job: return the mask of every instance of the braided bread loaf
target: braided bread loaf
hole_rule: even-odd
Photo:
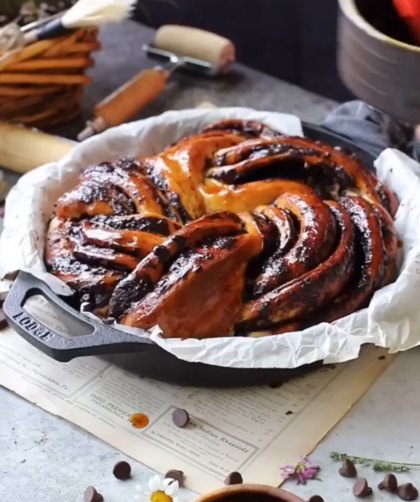
[[[396,272],[397,238],[393,222],[398,203],[395,195],[353,156],[340,149],[304,138],[283,136],[260,123],[240,120],[225,120],[207,127],[200,133],[183,139],[156,156],[139,160],[130,159],[88,166],[80,176],[80,183],[58,200],[48,231],[45,257],[48,270],[71,286],[85,306],[103,319],[114,319],[122,324],[147,329],[159,324],[165,337],[198,338],[251,334],[255,336],[298,330],[323,321],[331,322],[366,306],[374,291],[391,282]]]

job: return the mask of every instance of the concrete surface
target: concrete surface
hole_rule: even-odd
[[[125,458],[113,448],[63,420],[50,415],[0,387],[0,502],[77,502],[83,500],[83,491],[87,485],[93,484],[104,494],[106,502],[127,502],[133,499],[136,484],[145,484],[153,472],[145,466],[131,460],[134,475],[130,481],[120,483],[111,475],[114,461]],[[420,366],[418,362],[419,350],[400,355],[382,377],[317,448],[312,456],[313,461],[321,466],[321,481],[313,481],[302,487],[288,481],[284,487],[306,498],[315,493],[322,495],[326,501],[352,501],[351,481],[338,476],[338,465],[328,459],[331,450],[398,461],[420,462],[420,429],[418,425],[420,412]],[[160,113],[165,110],[193,107],[205,100],[221,105],[237,105],[295,113],[306,121],[317,122],[333,107],[334,103],[255,71],[240,67],[237,74],[223,80],[177,76],[167,92],[140,114],[139,117]],[[85,95],[83,118],[87,118],[92,105],[148,64],[141,51],[141,44],[152,39],[153,31],[127,22],[124,26],[108,27],[102,31],[103,50],[96,55],[97,64],[92,73],[94,80]],[[81,129],[83,119],[56,132],[71,137]],[[361,472],[375,488],[382,476],[363,467]],[[400,475],[401,480],[410,479],[420,485],[420,471],[413,470],[409,475]],[[374,500],[391,500],[391,496],[375,490]],[[185,500],[193,500],[194,494],[185,490]]]

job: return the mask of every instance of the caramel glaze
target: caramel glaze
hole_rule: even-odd
[[[353,187],[372,203],[382,204],[394,216],[398,205],[395,195],[390,191],[367,169],[354,157],[345,153],[341,150],[325,144],[298,137],[283,137],[270,140],[247,141],[236,146],[222,150],[214,158],[214,166],[208,172],[208,177],[228,183],[242,183],[254,179],[258,172],[269,167],[273,177],[284,177],[283,169],[301,163],[308,172],[315,166],[321,167],[326,171],[331,171],[331,175],[336,179],[341,189]],[[285,176],[294,176],[290,171]]]
[[[373,209],[366,201],[359,197],[344,197],[340,202],[349,214],[355,230],[356,255],[355,266],[355,272],[348,283],[345,289],[323,308],[312,316],[306,316],[297,321],[284,324],[277,328],[273,328],[269,334],[301,330],[322,322],[332,322],[366,306],[376,288],[385,285],[384,267],[386,269],[387,258],[384,252],[380,222]]]
[[[128,314],[123,317],[121,322],[127,325],[141,327],[147,329],[157,324],[161,327],[164,337],[173,337],[186,338],[190,337],[203,338],[229,335],[233,333],[233,324],[242,307],[242,294],[244,287],[245,273],[248,260],[260,250],[261,243],[249,234],[242,234],[235,237],[219,237],[208,242],[204,241],[198,248],[184,250],[170,266],[167,272],[157,283],[154,289]]]
[[[309,272],[266,294],[263,297],[245,304],[234,328],[237,333],[244,333],[270,327],[293,318],[299,317],[309,312],[316,310],[322,305],[330,301],[339,294],[350,278],[354,268],[354,229],[348,213],[337,202],[327,202],[336,218],[340,236],[339,241],[334,252],[322,263]]]
[[[45,259],[48,270],[71,286],[84,306],[103,318],[146,329],[158,324],[166,337],[206,337],[251,334],[258,336],[295,330],[323,321],[331,322],[366,305],[375,290],[388,284],[395,278],[398,244],[393,219],[398,203],[394,194],[353,156],[342,150],[304,138],[287,137],[258,122],[229,119],[208,126],[200,133],[182,139],[158,155],[141,159],[125,159],[88,166],[80,176],[79,184],[58,200],[48,230]]]
[[[81,234],[85,243],[102,248],[131,253],[137,256],[143,257],[152,251],[154,247],[161,244],[166,236],[170,235],[180,228],[180,225],[164,217],[158,217],[154,215],[132,215],[119,218],[115,218],[84,220],[81,224]]]
[[[177,210],[172,206],[165,193],[158,189],[145,175],[143,166],[137,161],[128,159],[124,159],[114,164],[104,163],[89,166],[82,174],[81,179],[87,183],[92,182],[99,183],[104,186],[110,186],[119,191],[131,200],[135,207],[135,212],[140,213],[146,212],[166,216],[178,222],[182,221],[181,217]]]
[[[154,184],[167,194],[171,205],[177,209],[184,223],[199,218],[206,213],[204,201],[199,189],[204,177],[203,168],[219,149],[238,143],[241,139],[238,135],[220,134],[203,134],[198,141],[183,141],[153,158],[149,158],[145,163],[147,174]]]
[[[129,312],[133,312],[148,293],[150,293],[165,273],[172,262],[187,248],[196,248],[204,240],[215,239],[225,236],[233,236],[245,232],[244,222],[236,214],[220,212],[208,215],[188,224],[171,236],[166,239],[142,260],[137,268],[127,278],[120,282],[114,292],[110,305],[110,316],[118,319]],[[132,317],[127,317],[124,321],[131,322]]]
[[[110,292],[122,276],[120,272],[100,266],[91,266],[78,260],[74,254],[74,243],[73,236],[77,229],[72,221],[62,220],[55,217],[50,222],[48,231],[45,258],[49,270],[72,287],[79,291],[83,294],[87,291],[95,291],[103,288]]]
[[[279,246],[276,252],[263,264],[261,273],[257,278],[254,286],[253,297],[257,298],[314,268],[329,256],[335,244],[336,234],[335,220],[328,205],[323,202],[308,186],[296,183],[295,187],[277,199],[274,205],[283,210],[289,211],[299,222],[299,235],[295,244],[289,252],[284,253],[284,247]]]

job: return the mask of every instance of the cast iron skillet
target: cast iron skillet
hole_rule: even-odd
[[[72,299],[57,296],[42,282],[24,272],[20,272],[3,306],[4,312],[11,327],[30,343],[46,354],[60,362],[67,362],[76,357],[89,356],[103,356],[108,360],[140,375],[177,384],[212,387],[217,386],[242,386],[280,383],[294,376],[301,375],[322,365],[323,361],[293,369],[257,369],[227,368],[199,363],[191,363],[183,361],[168,353],[148,339],[125,333],[103,323],[87,317],[79,312],[76,305],[72,305]],[[90,333],[69,337],[64,337],[45,326],[30,315],[24,308],[25,302],[31,297],[39,294],[49,301],[66,318],[70,318],[76,327],[73,332]],[[368,166],[373,167],[374,156],[368,151],[361,149],[350,141],[316,126],[303,123],[305,135],[313,139],[327,142],[335,146],[341,146],[356,154]]]

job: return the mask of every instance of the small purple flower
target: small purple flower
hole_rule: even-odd
[[[315,466],[307,456],[305,457],[301,457],[300,461],[295,466],[291,465],[287,465],[281,468],[281,476],[285,479],[290,479],[295,478],[298,484],[306,484],[306,481],[310,479],[319,479],[318,474],[320,470],[320,466]]]

